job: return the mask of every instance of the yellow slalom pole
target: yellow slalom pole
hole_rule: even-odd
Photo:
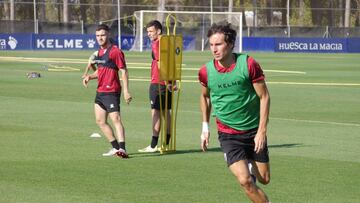
[[[159,62],[160,74],[160,80],[165,81],[166,85],[171,84],[171,99],[169,94],[167,88],[165,94],[165,108],[163,109],[163,105],[160,99],[161,113],[161,133],[160,146],[159,150],[161,154],[165,153],[176,152],[176,125],[180,92],[181,92],[181,76],[182,54],[182,35],[176,35],[176,24],[177,20],[175,15],[169,14],[166,19],[167,34],[160,37],[160,58]],[[172,35],[170,32],[170,21],[172,18],[174,22],[173,31]],[[171,100],[170,119],[168,116],[168,102],[170,98]],[[168,129],[170,134],[170,141],[171,142],[167,143],[167,133]],[[174,89],[176,83],[177,90]],[[175,81],[179,81],[178,85]],[[168,119],[171,121],[168,124]]]

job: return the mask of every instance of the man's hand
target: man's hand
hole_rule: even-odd
[[[124,92],[124,99],[128,105],[132,100],[132,97],[129,92]]]
[[[172,85],[173,84],[168,84],[167,87],[170,92],[175,91],[179,90],[178,89],[178,88],[176,84]]]
[[[209,143],[210,133],[211,132],[202,132],[201,137],[200,135],[201,139],[201,148],[203,152],[207,151]]]
[[[260,131],[258,131],[254,139],[255,147],[254,146],[254,151],[257,153],[261,152],[265,147],[266,143],[266,133],[264,133]]]
[[[82,84],[83,82],[83,86],[87,88],[88,86],[88,82],[90,81],[90,77],[91,76],[87,75],[83,78]]]
[[[202,125],[202,132],[200,138],[201,136],[201,148],[203,152],[207,151],[209,143],[210,134],[209,129],[209,123],[207,122],[203,122]]]

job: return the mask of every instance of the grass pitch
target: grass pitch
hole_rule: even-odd
[[[212,119],[211,128],[212,135],[209,152],[203,153],[199,151],[201,123],[201,117],[199,107],[199,95],[200,87],[197,81],[197,69],[212,57],[209,53],[191,52],[184,53],[183,79],[178,118],[177,141],[177,153],[165,155],[153,154],[139,154],[136,150],[149,145],[151,133],[150,107],[148,96],[150,53],[125,52],[130,74],[130,90],[134,100],[129,106],[122,99],[121,112],[126,130],[127,148],[131,158],[126,161],[115,157],[101,157],[102,153],[108,150],[109,145],[104,138],[89,138],[91,133],[100,131],[94,122],[93,103],[97,81],[91,81],[89,89],[82,88],[80,77],[88,57],[92,51],[62,52],[58,51],[46,52],[27,52],[0,52],[0,202],[170,202],[249,202],[227,168],[218,144],[215,124]],[[261,186],[273,202],[295,203],[312,202],[359,202],[360,172],[360,79],[359,54],[297,54],[253,53],[251,55],[261,64],[266,76],[271,97],[271,109],[268,136],[270,154],[272,179],[269,185]],[[40,72],[43,77],[36,79],[26,79],[26,73],[33,71]],[[49,71],[50,66],[55,70]]]

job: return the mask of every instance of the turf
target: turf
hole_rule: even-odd
[[[127,135],[127,149],[132,158],[124,160],[113,157],[101,157],[102,153],[108,150],[109,145],[104,138],[89,138],[90,133],[99,132],[94,120],[93,103],[96,84],[93,80],[88,89],[82,87],[80,77],[86,61],[91,51],[71,51],[31,52],[0,52],[0,202],[185,202],[249,202],[227,168],[216,137],[216,129],[212,119],[211,126],[212,135],[209,152],[203,154],[199,149],[199,136],[201,128],[201,118],[199,110],[199,93],[200,87],[197,81],[197,69],[212,57],[209,53],[191,52],[184,53],[183,80],[179,107],[177,137],[177,153],[165,155],[137,153],[137,149],[147,146],[150,142],[151,128],[148,94],[150,53],[125,52],[130,74],[130,91],[135,100],[128,106],[122,100],[121,111]],[[271,183],[263,188],[273,202],[317,202],[359,202],[360,172],[360,82],[360,59],[358,54],[301,54],[249,53],[263,66],[271,96],[271,110],[268,136],[271,164]],[[61,58],[56,62],[26,62],[7,57],[18,57]],[[45,66],[54,65],[77,68],[82,71],[46,71]],[[36,79],[27,79],[25,74],[32,71],[40,72],[43,77]],[[69,63],[64,59],[79,59],[74,63]]]

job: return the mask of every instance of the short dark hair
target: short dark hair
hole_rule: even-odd
[[[160,30],[162,34],[162,27],[161,23],[157,20],[154,20],[150,21],[148,24],[147,22],[146,28],[148,28],[154,26],[156,30]]]
[[[110,28],[105,24],[99,24],[96,29],[96,31],[104,30],[108,32],[110,31]]]
[[[231,23],[228,23],[227,21],[223,21],[221,22],[212,24],[211,28],[208,30],[207,37],[210,38],[213,34],[220,33],[224,34],[225,36],[225,42],[228,44],[236,45],[235,44],[237,33],[231,26]]]

